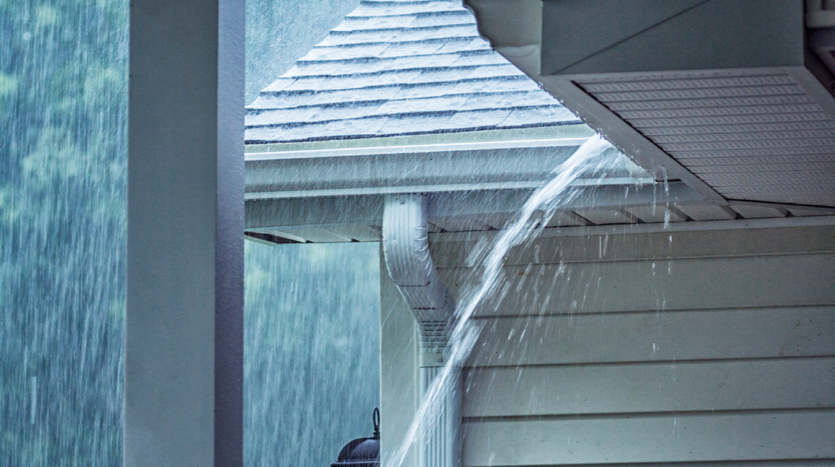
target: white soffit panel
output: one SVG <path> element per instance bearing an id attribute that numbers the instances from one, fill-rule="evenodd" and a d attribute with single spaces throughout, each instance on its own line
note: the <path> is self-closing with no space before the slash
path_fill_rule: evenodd
<path id="1" fill-rule="evenodd" d="M 686 205 L 684 206 L 677 206 L 679 210 L 686 214 L 692 219 L 698 221 L 729 220 L 736 219 L 737 213 L 725 206 L 709 205 Z"/>
<path id="2" fill-rule="evenodd" d="M 650 206 L 644 206 L 627 208 L 627 211 L 646 223 L 679 222 L 687 221 L 687 216 L 674 208 L 661 205 L 652 205 Z"/>
<path id="3" fill-rule="evenodd" d="M 558 211 L 553 214 L 550 220 L 546 223 L 546 227 L 557 227 L 580 226 L 585 226 L 589 224 L 587 220 L 572 212 Z"/>
<path id="4" fill-rule="evenodd" d="M 275 231 L 274 234 L 283 237 L 296 240 L 302 239 L 307 242 L 318 243 L 339 243 L 350 242 L 354 239 L 318 227 L 308 227 L 304 228 L 286 227 L 279 231 Z"/>
<path id="5" fill-rule="evenodd" d="M 482 231 L 491 230 L 494 228 L 489 225 L 480 217 L 457 217 L 435 218 L 430 222 L 444 231 L 451 232 Z"/>
<path id="6" fill-rule="evenodd" d="M 752 204 L 739 204 L 735 203 L 731 205 L 732 209 L 747 219 L 766 218 L 785 217 L 788 212 L 785 207 L 777 206 L 760 205 Z"/>
<path id="7" fill-rule="evenodd" d="M 827 209 L 822 209 L 799 207 L 791 207 L 787 210 L 794 216 L 798 217 L 819 216 L 835 215 L 835 210 Z"/>
<path id="8" fill-rule="evenodd" d="M 726 198 L 808 205 L 835 206 L 835 121 L 824 111 L 790 71 L 777 69 L 757 70 L 748 69 L 650 73 L 613 75 L 577 80 L 579 86 Z"/>
<path id="9" fill-rule="evenodd" d="M 610 224 L 628 224 L 637 223 L 637 218 L 631 214 L 622 209 L 584 209 L 575 211 L 577 214 L 597 225 Z"/>
<path id="10" fill-rule="evenodd" d="M 381 231 L 373 226 L 363 225 L 348 225 L 338 225 L 331 227 L 327 227 L 329 231 L 334 233 L 339 236 L 345 237 L 360 242 L 379 241 L 381 238 Z"/>

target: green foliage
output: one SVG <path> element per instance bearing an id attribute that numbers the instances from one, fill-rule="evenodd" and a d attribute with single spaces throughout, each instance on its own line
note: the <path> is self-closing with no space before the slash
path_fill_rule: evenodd
<path id="1" fill-rule="evenodd" d="M 76 1 L 4 0 L 0 5 L 0 134 L 0 249 L 0 402 L 0 466 L 120 465 L 121 439 L 123 312 L 124 288 L 127 60 L 127 0 L 110 0 L 95 5 Z"/>
<path id="2" fill-rule="evenodd" d="M 296 465 L 302 456 L 304 465 L 326 466 L 335 461 L 340 448 L 353 438 L 371 435 L 370 416 L 379 399 L 379 260 L 377 244 L 292 245 L 269 246 L 247 241 L 246 247 L 245 380 L 245 465 L 250 467 Z"/>
<path id="3" fill-rule="evenodd" d="M 125 282 L 128 0 L 0 0 L 0 177 L 0 339 L 0 466 L 116 466 L 121 464 L 123 353 Z M 377 399 L 377 253 L 372 245 L 273 248 L 248 245 L 246 280 L 247 307 L 246 446 L 247 465 L 289 465 L 288 460 L 313 453 L 320 465 L 333 459 L 339 444 L 367 432 L 367 418 Z M 285 70 L 275 68 L 275 53 L 280 54 L 279 67 L 287 67 L 317 42 L 357 0 L 276 1 L 250 0 L 249 45 L 263 54 L 248 53 L 248 90 L 251 94 Z M 356 373 L 364 373 L 365 383 L 346 390 Z M 302 35 L 290 29 L 305 25 Z"/>
<path id="4" fill-rule="evenodd" d="M 12 97 L 16 93 L 18 89 L 20 80 L 15 76 L 0 72 L 0 102 L 4 99 Z"/>

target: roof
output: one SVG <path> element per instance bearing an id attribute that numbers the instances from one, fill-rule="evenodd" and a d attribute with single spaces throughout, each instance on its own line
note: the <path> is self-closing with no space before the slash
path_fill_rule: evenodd
<path id="1" fill-rule="evenodd" d="M 325 242 L 378 241 L 385 197 L 391 194 L 420 192 L 429 195 L 428 220 L 433 236 L 503 229 L 535 188 L 553 176 L 553 169 L 595 132 L 498 53 L 478 33 L 474 16 L 456 0 L 416 1 L 364 0 L 338 27 L 247 107 L 246 201 L 248 237 L 273 242 Z M 595 229 L 623 224 L 642 229 L 667 229 L 671 224 L 744 218 L 745 222 L 774 221 L 776 226 L 796 222 L 791 216 L 816 216 L 832 212 L 736 201 L 725 207 L 710 200 L 683 181 L 662 182 L 612 148 L 612 166 L 603 174 L 576 181 L 577 198 L 562 207 L 546 228 Z"/>
<path id="2" fill-rule="evenodd" d="M 364 0 L 321 43 L 299 60 L 294 67 L 265 89 L 246 111 L 246 143 L 253 144 L 372 138 L 454 132 L 513 129 L 578 124 L 583 123 L 536 83 L 498 53 L 479 35 L 474 15 L 457 0 L 411 1 L 401 0 Z"/>

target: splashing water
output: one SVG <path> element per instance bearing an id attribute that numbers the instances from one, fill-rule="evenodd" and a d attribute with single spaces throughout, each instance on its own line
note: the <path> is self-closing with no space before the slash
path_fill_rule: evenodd
<path id="1" fill-rule="evenodd" d="M 444 365 L 427 391 L 404 439 L 399 447 L 385 463 L 385 467 L 401 467 L 408 452 L 421 435 L 428 433 L 437 422 L 436 415 L 451 388 L 456 369 L 466 361 L 478 338 L 480 329 L 472 323 L 471 319 L 478 305 L 495 290 L 501 279 L 505 256 L 510 249 L 536 237 L 542 230 L 559 207 L 575 199 L 579 192 L 572 188 L 572 184 L 584 175 L 602 174 L 610 163 L 605 154 L 612 146 L 600 136 L 595 136 L 586 141 L 574 154 L 554 171 L 554 178 L 531 195 L 512 222 L 492 243 L 489 248 L 477 248 L 476 259 L 470 258 L 469 264 L 479 265 L 480 277 L 463 295 L 456 310 L 456 320 L 450 336 L 448 354 Z"/>

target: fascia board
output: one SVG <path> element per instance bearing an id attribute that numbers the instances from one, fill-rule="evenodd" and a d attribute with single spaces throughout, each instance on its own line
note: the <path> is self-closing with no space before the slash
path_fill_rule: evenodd
<path id="1" fill-rule="evenodd" d="M 290 198 L 252 199 L 246 201 L 246 228 L 250 231 L 291 226 L 315 226 L 341 224 L 381 225 L 385 195 L 379 194 L 309 198 Z M 685 184 L 680 182 L 638 185 L 578 186 L 572 200 L 560 208 L 564 210 L 591 208 L 612 208 L 628 206 L 679 204 L 706 204 L 706 200 Z M 428 210 L 429 221 L 440 218 L 482 216 L 497 214 L 511 214 L 517 212 L 534 191 L 532 189 L 519 189 L 437 192 L 429 194 Z"/>
<path id="2" fill-rule="evenodd" d="M 642 223 L 638 224 L 564 227 L 546 228 L 537 234 L 537 238 L 572 237 L 581 237 L 601 235 L 614 235 L 647 234 L 661 232 L 687 232 L 733 230 L 746 229 L 770 229 L 827 226 L 835 226 L 835 216 L 820 216 L 818 217 L 797 217 L 704 221 L 660 223 Z M 483 238 L 489 241 L 496 237 L 501 231 L 480 231 L 476 232 L 446 232 L 430 233 L 430 243 L 435 244 L 449 242 L 457 242 L 472 241 Z"/>
<path id="3" fill-rule="evenodd" d="M 423 193 L 483 190 L 499 190 L 535 188 L 552 177 L 554 168 L 566 160 L 587 138 L 561 138 L 557 139 L 366 148 L 337 149 L 246 154 L 247 199 L 302 198 L 407 193 Z M 599 175 L 594 177 L 594 185 L 621 184 L 626 185 L 651 184 L 655 181 L 643 171 L 623 157 L 623 162 L 612 168 L 602 180 Z M 578 185 L 588 184 L 588 180 L 579 180 Z M 613 157 L 621 157 L 613 150 Z"/>

